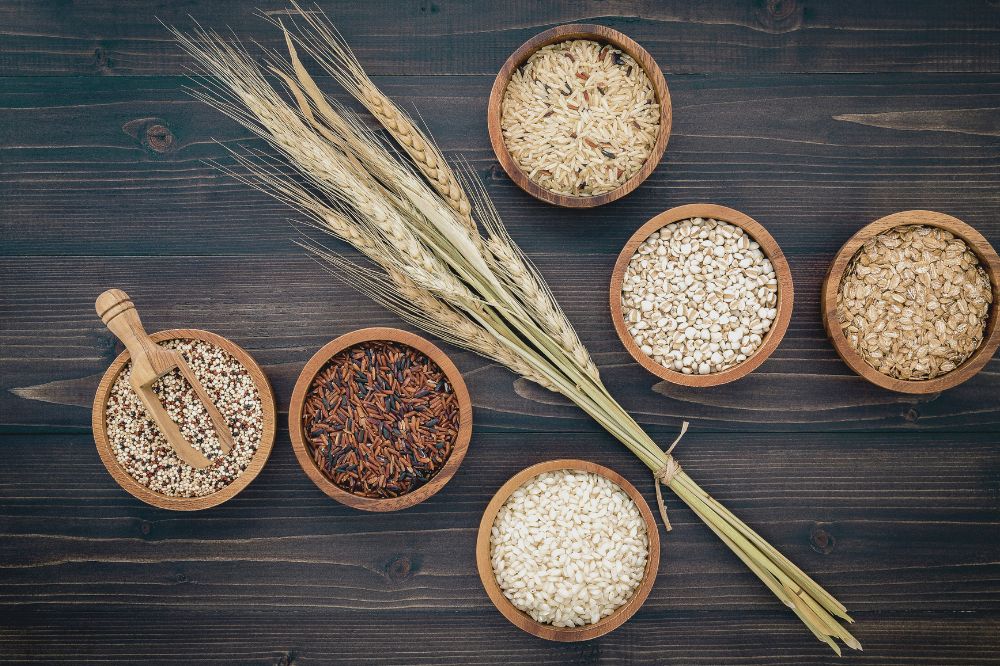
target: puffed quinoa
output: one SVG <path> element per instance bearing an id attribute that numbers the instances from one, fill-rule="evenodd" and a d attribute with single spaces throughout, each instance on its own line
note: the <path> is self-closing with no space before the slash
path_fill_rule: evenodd
<path id="1" fill-rule="evenodd" d="M 207 392 L 231 429 L 235 446 L 224 456 L 210 418 L 188 382 L 175 370 L 160 378 L 153 386 L 168 413 L 190 443 L 213 462 L 203 470 L 192 467 L 180 459 L 149 417 L 130 384 L 131 362 L 127 363 L 112 386 L 105 412 L 108 440 L 119 465 L 139 483 L 156 492 L 173 497 L 200 497 L 220 490 L 235 480 L 246 469 L 261 443 L 263 432 L 263 411 L 261 398 L 251 375 L 239 361 L 224 350 L 203 340 L 179 340 L 162 341 L 161 346 L 179 351 Z"/>

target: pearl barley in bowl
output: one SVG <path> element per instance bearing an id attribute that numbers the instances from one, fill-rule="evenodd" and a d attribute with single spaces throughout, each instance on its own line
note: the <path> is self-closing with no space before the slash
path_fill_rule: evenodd
<path id="1" fill-rule="evenodd" d="M 699 386 L 721 384 L 747 374 L 768 356 L 786 330 L 791 308 L 791 279 L 787 264 L 773 239 L 759 224 L 739 212 L 719 206 L 693 205 L 679 207 L 654 218 L 637 232 L 624 249 L 615 268 L 611 293 L 613 319 L 620 336 L 631 354 L 646 368 L 671 382 Z"/>
<path id="2" fill-rule="evenodd" d="M 658 568 L 659 544 L 654 518 L 637 490 L 615 472 L 584 460 L 555 460 L 530 467 L 515 475 L 497 492 L 483 516 L 477 543 L 477 562 L 481 578 L 491 599 L 509 620 L 526 631 L 550 640 L 583 640 L 602 635 L 621 625 L 640 607 L 651 589 Z"/>

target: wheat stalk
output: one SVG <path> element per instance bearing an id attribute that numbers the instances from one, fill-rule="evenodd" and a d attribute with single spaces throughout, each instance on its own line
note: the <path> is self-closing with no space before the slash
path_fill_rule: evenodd
<path id="1" fill-rule="evenodd" d="M 314 226 L 345 240 L 371 260 L 376 268 L 366 268 L 308 240 L 299 241 L 312 256 L 414 325 L 493 360 L 548 389 L 564 394 L 630 449 L 669 488 L 824 642 L 839 654 L 838 640 L 855 649 L 862 647 L 839 621 L 852 621 L 841 604 L 755 532 L 701 489 L 680 467 L 669 451 L 661 450 L 602 384 L 596 366 L 542 278 L 510 237 L 482 187 L 468 178 L 471 202 L 459 178 L 430 140 L 376 88 L 323 14 L 303 13 L 304 26 L 292 21 L 293 33 L 285 32 L 289 61 L 270 66 L 295 102 L 286 103 L 245 49 L 199 27 L 193 37 L 174 31 L 182 47 L 195 58 L 202 87 L 192 93 L 242 123 L 274 147 L 305 182 L 300 183 L 271 158 L 257 151 L 234 151 L 238 168 L 219 167 L 302 211 Z M 320 91 L 299 59 L 295 45 L 301 47 L 369 109 L 412 160 L 400 159 L 356 118 Z"/>

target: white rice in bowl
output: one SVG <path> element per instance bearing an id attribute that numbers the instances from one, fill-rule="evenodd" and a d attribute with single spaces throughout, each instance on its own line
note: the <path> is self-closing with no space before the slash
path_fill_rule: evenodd
<path id="1" fill-rule="evenodd" d="M 498 585 L 506 598 L 536 621 L 558 627 L 571 627 L 593 624 L 610 615 L 632 598 L 644 578 L 649 552 L 649 542 L 642 514 L 632 498 L 616 483 L 596 473 L 573 470 L 559 470 L 540 474 L 527 482 L 512 494 L 498 512 L 491 530 L 491 562 Z"/>
<path id="2" fill-rule="evenodd" d="M 591 40 L 570 40 L 549 45 L 538 50 L 512 76 L 505 90 L 501 108 L 501 129 L 505 145 L 516 163 L 532 182 L 552 192 L 572 196 L 593 196 L 614 190 L 637 173 L 651 155 L 660 130 L 660 107 L 652 84 L 645 72 L 632 58 L 614 46 Z"/>

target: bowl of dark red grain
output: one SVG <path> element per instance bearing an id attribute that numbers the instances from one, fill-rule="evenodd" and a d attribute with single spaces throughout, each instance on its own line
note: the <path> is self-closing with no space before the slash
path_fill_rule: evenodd
<path id="1" fill-rule="evenodd" d="M 472 431 L 471 397 L 457 368 L 441 350 L 420 336 L 399 329 L 376 327 L 350 332 L 328 343 L 307 362 L 294 387 L 289 410 L 289 428 L 295 454 L 306 475 L 329 497 L 353 508 L 378 512 L 394 511 L 410 507 L 436 494 L 454 475 L 465 457 Z"/>
<path id="2" fill-rule="evenodd" d="M 501 166 L 515 183 L 533 197 L 559 206 L 583 208 L 603 205 L 629 194 L 653 172 L 662 156 L 669 137 L 672 117 L 670 96 L 662 73 L 649 53 L 626 35 L 602 25 L 573 24 L 554 27 L 527 41 L 508 58 L 495 79 L 488 105 L 488 126 L 491 143 Z"/>

